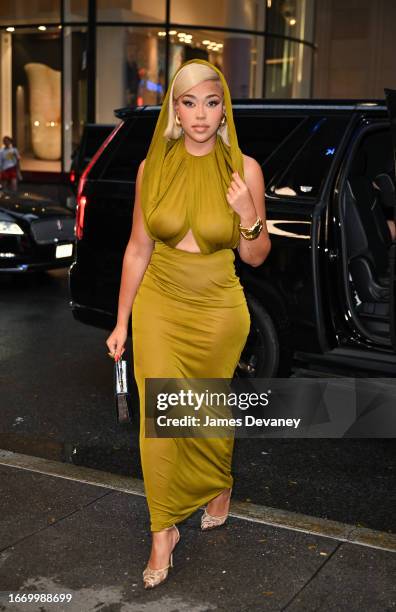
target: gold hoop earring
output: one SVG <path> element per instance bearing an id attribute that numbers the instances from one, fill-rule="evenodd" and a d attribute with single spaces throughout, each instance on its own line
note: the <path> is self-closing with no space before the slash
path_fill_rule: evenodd
<path id="1" fill-rule="evenodd" d="M 181 126 L 180 118 L 179 118 L 177 114 L 175 117 L 175 122 L 177 126 Z"/>
<path id="2" fill-rule="evenodd" d="M 224 126 L 226 122 L 226 117 L 224 114 L 220 123 L 221 126 Z"/>

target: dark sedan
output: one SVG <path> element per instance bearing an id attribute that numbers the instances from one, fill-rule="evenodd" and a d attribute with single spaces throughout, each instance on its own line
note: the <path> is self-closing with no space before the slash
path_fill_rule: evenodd
<path id="1" fill-rule="evenodd" d="M 74 232 L 75 214 L 61 206 L 56 202 L 35 193 L 20 191 L 5 190 L 0 190 L 0 273 L 25 273 L 31 271 L 43 270 L 66 267 L 70 266 L 74 258 L 75 246 L 75 236 Z"/>

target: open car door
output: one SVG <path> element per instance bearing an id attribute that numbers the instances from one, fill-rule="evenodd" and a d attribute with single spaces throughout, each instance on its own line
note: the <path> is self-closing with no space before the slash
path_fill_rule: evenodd
<path id="1" fill-rule="evenodd" d="M 396 254 L 396 241 L 394 240 L 389 250 L 390 264 L 390 325 L 391 341 L 394 349 L 396 350 L 396 270 L 395 266 Z M 391 132 L 393 152 L 393 178 L 396 186 L 396 90 L 384 88 L 386 102 L 391 125 Z M 394 218 L 396 224 L 396 199 L 395 197 Z"/>

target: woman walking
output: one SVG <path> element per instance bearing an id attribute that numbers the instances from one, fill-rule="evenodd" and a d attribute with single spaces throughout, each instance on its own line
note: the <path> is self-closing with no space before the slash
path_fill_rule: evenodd
<path id="1" fill-rule="evenodd" d="M 141 163 L 137 174 L 132 232 L 124 255 L 116 327 L 105 343 L 116 360 L 124 353 L 129 318 L 132 310 L 132 333 L 135 377 L 140 397 L 140 450 L 146 496 L 151 519 L 152 549 L 143 577 L 145 588 L 152 588 L 165 580 L 173 563 L 172 552 L 180 537 L 177 524 L 207 503 L 201 522 L 203 531 L 223 524 L 227 517 L 233 481 L 231 466 L 234 438 L 145 438 L 145 378 L 232 378 L 250 329 L 250 318 L 243 290 L 235 271 L 233 249 L 238 248 L 241 259 L 252 266 L 261 265 L 271 249 L 265 221 L 264 181 L 258 162 L 240 152 L 234 124 L 230 94 L 224 75 L 212 64 L 199 58 L 184 63 L 175 74 L 164 99 L 146 159 Z"/>
<path id="2" fill-rule="evenodd" d="M 17 190 L 17 180 L 21 177 L 20 166 L 20 155 L 17 148 L 14 146 L 12 138 L 6 135 L 3 139 L 4 146 L 0 149 L 0 166 L 2 187 L 8 188 L 15 191 Z"/>

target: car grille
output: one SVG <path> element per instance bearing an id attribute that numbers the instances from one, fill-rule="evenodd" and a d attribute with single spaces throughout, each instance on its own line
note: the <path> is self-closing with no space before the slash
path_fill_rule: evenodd
<path id="1" fill-rule="evenodd" d="M 47 244 L 59 241 L 74 241 L 75 237 L 74 232 L 74 227 L 75 221 L 74 217 L 70 218 L 58 217 L 53 217 L 55 218 L 36 221 L 31 224 L 31 230 L 34 239 L 37 244 Z"/>

